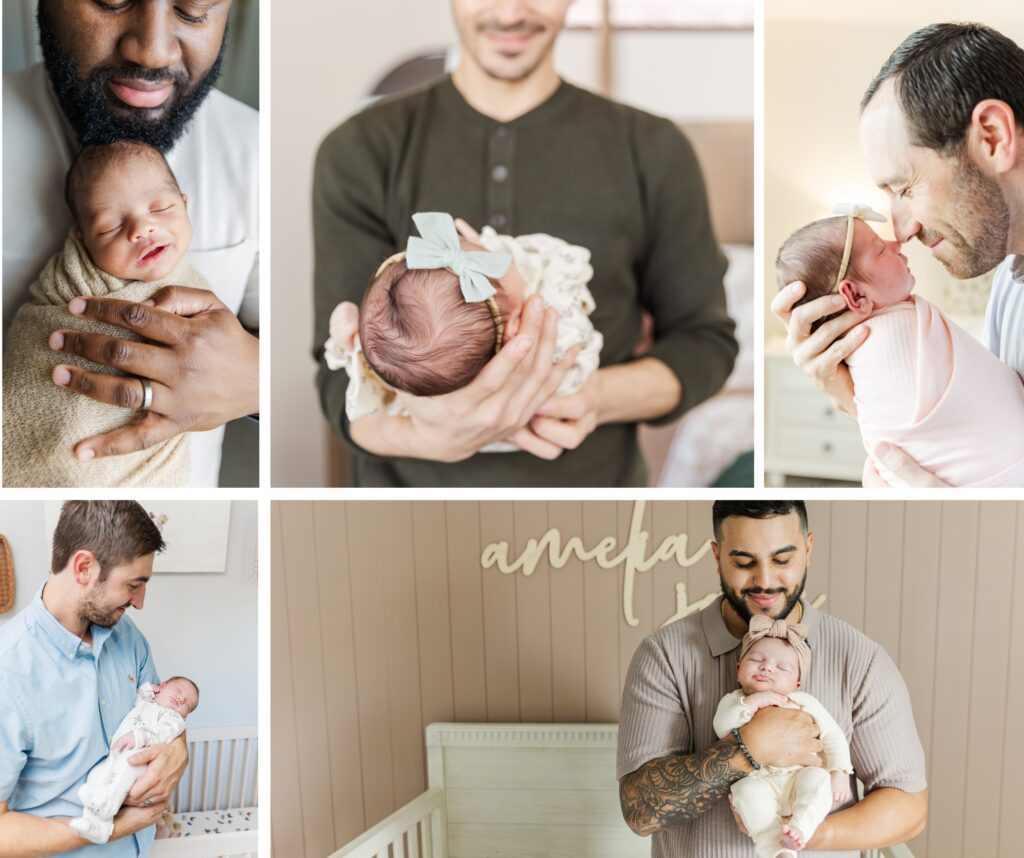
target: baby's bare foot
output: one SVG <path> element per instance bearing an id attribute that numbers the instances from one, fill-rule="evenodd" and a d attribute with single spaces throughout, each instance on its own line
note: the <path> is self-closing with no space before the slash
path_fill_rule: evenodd
<path id="1" fill-rule="evenodd" d="M 781 845 L 787 849 L 792 850 L 799 851 L 803 849 L 805 845 L 803 834 L 800 830 L 791 825 L 782 825 L 780 836 Z"/>

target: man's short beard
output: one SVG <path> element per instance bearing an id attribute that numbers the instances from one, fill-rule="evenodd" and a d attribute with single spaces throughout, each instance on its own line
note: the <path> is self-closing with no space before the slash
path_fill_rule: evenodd
<path id="1" fill-rule="evenodd" d="M 185 72 L 174 73 L 169 69 L 151 69 L 131 63 L 118 67 L 101 67 L 93 70 L 87 80 L 81 77 L 71 54 L 60 41 L 46 1 L 38 3 L 37 19 L 45 68 L 61 108 L 78 135 L 80 144 L 104 144 L 125 140 L 137 141 L 150 145 L 166 155 L 182 135 L 196 110 L 210 92 L 219 77 L 227 38 L 226 28 L 216 60 L 206 74 L 190 87 Z M 112 78 L 144 80 L 150 82 L 166 81 L 174 83 L 173 102 L 164 116 L 156 121 L 145 118 L 146 110 L 128 107 L 128 116 L 114 115 L 110 107 L 111 96 L 108 83 Z"/>
<path id="2" fill-rule="evenodd" d="M 967 279 L 981 276 L 999 265 L 1006 258 L 1010 225 L 1010 213 L 1002 191 L 996 182 L 983 174 L 965 152 L 956 159 L 951 196 L 956 207 L 957 225 L 973 224 L 980 233 L 969 242 L 962 233 L 952 237 L 944 234 L 957 252 L 956 257 L 944 264 L 950 274 L 957 279 Z"/>
<path id="3" fill-rule="evenodd" d="M 743 594 L 732 591 L 727 585 L 724 579 L 720 574 L 720 583 L 722 592 L 725 599 L 744 623 L 749 625 L 753 615 L 742 598 Z M 787 618 L 799 602 L 805 588 L 807 574 L 805 569 L 804 575 L 795 591 L 787 600 L 782 611 L 772 619 L 783 619 Z M 779 588 L 764 590 L 760 588 L 747 588 L 743 593 L 761 593 L 786 592 Z"/>
<path id="4" fill-rule="evenodd" d="M 116 615 L 121 606 L 111 609 L 99 607 L 96 602 L 87 597 L 79 609 L 79 619 L 84 622 L 104 628 L 110 628 L 116 625 L 123 615 Z"/>

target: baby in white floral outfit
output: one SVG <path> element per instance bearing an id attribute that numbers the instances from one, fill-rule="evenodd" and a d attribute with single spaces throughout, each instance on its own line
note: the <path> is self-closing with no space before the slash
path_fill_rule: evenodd
<path id="1" fill-rule="evenodd" d="M 142 748 L 170 742 L 184 731 L 186 718 L 198 705 L 199 689 L 192 680 L 177 675 L 157 686 L 147 683 L 139 687 L 135 704 L 119 725 L 111 743 L 109 755 L 94 767 L 77 793 L 84 806 L 82 816 L 71 820 L 69 826 L 80 836 L 96 844 L 106 843 L 113 832 L 113 819 L 121 807 L 129 791 L 146 767 L 132 765 L 127 761 Z"/>

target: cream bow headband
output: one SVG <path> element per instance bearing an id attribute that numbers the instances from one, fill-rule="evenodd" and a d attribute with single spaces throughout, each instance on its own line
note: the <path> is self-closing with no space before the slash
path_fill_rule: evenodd
<path id="1" fill-rule="evenodd" d="M 886 223 L 886 218 L 865 204 L 855 203 L 845 203 L 834 206 L 833 210 L 834 214 L 847 216 L 847 231 L 841 265 L 836 280 L 835 287 L 837 291 L 846 274 L 852 249 L 855 219 Z"/>
<path id="2" fill-rule="evenodd" d="M 787 640 L 797 654 L 801 681 L 805 678 L 810 662 L 811 655 L 810 648 L 806 642 L 807 628 L 805 624 L 788 625 L 785 620 L 773 620 L 763 615 L 756 615 L 751 618 L 748 632 L 742 640 L 739 661 L 743 659 L 756 642 L 766 637 L 773 637 Z"/>

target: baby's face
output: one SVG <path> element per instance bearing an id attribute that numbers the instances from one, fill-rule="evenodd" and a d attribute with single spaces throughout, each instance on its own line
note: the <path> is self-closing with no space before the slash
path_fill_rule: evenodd
<path id="1" fill-rule="evenodd" d="M 789 643 L 779 638 L 765 637 L 754 644 L 744 658 L 739 662 L 737 670 L 739 684 L 746 695 L 768 690 L 785 696 L 799 688 L 799 662 L 794 649 Z"/>
<path id="2" fill-rule="evenodd" d="M 97 176 L 91 188 L 82 193 L 78 203 L 80 236 L 94 264 L 108 274 L 127 280 L 153 281 L 168 275 L 188 249 L 192 233 L 186 209 L 186 198 L 175 186 L 166 168 L 156 158 L 134 157 L 110 165 Z"/>
<path id="3" fill-rule="evenodd" d="M 174 679 L 162 684 L 155 689 L 154 699 L 159 705 L 173 710 L 185 718 L 198 706 L 198 696 L 194 686 L 189 682 L 179 679 Z"/>
<path id="4" fill-rule="evenodd" d="M 840 288 L 850 309 L 866 315 L 907 300 L 913 290 L 915 279 L 908 266 L 907 259 L 901 252 L 901 244 L 897 241 L 885 241 L 863 220 L 855 218 L 853 243 L 851 250 L 851 265 L 865 277 L 864 281 L 844 280 Z"/>

